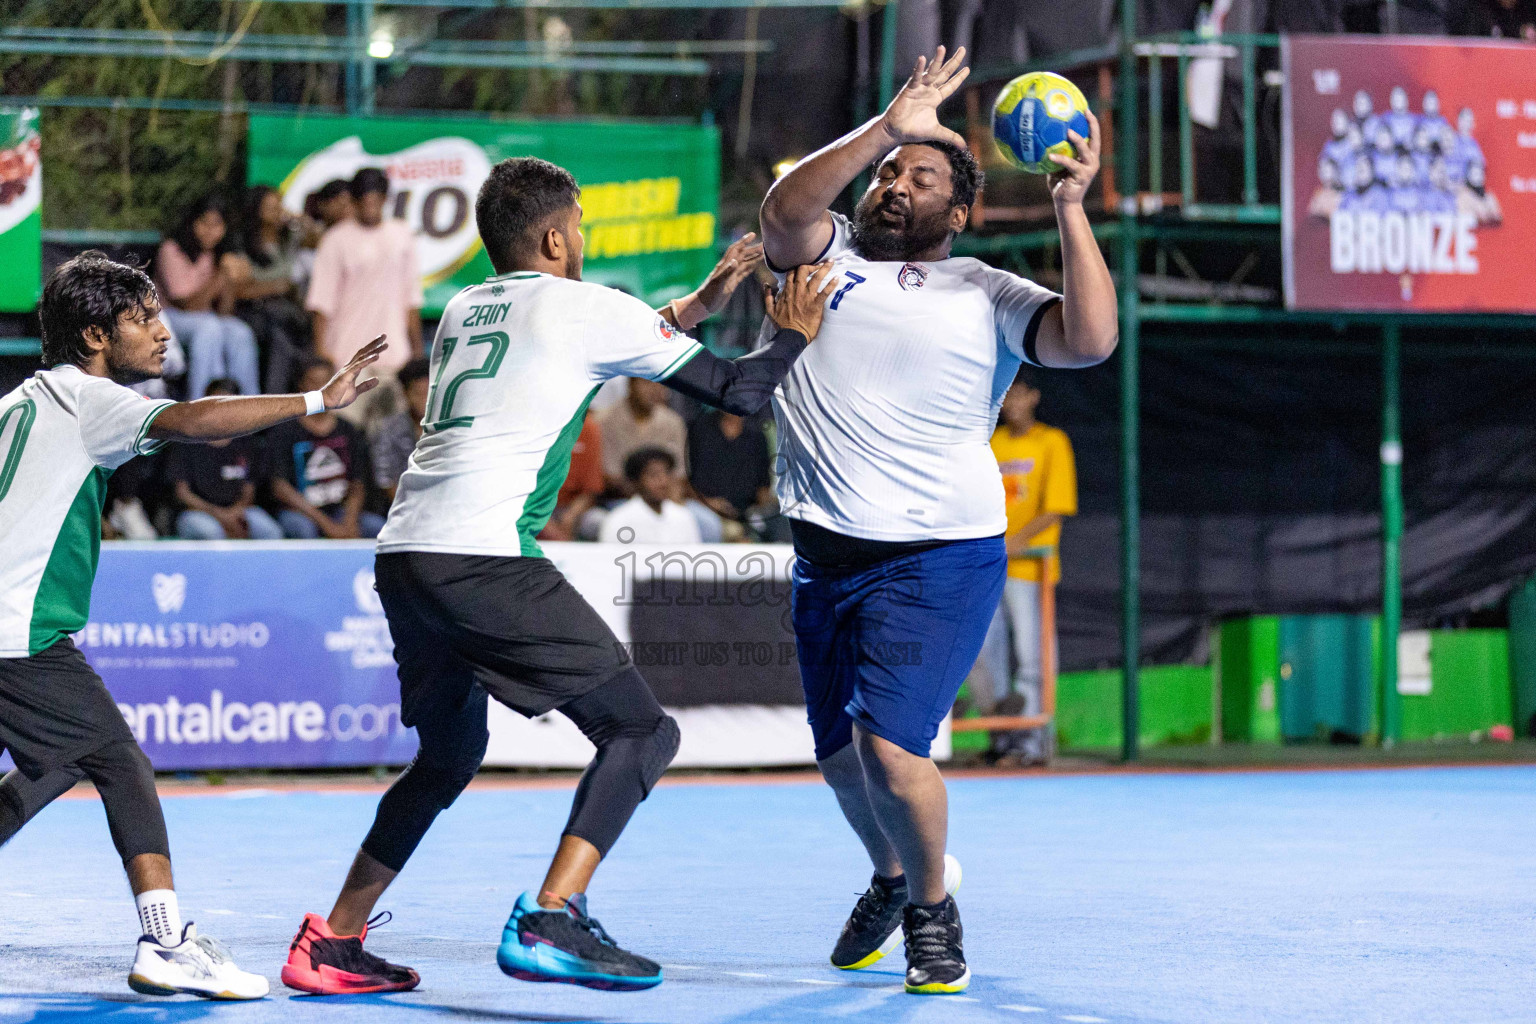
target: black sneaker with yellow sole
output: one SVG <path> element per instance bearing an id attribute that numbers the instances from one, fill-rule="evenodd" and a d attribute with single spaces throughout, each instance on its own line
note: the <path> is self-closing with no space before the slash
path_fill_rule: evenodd
<path id="1" fill-rule="evenodd" d="M 859 970 L 869 967 L 891 953 L 901 944 L 903 912 L 908 902 L 908 891 L 904 884 L 892 887 L 877 875 L 872 878 L 870 887 L 860 898 L 846 923 L 831 955 L 831 963 L 842 970 Z M 951 895 L 958 890 L 962 877 L 960 863 L 951 855 L 945 854 L 944 880 L 946 893 Z"/>
<path id="2" fill-rule="evenodd" d="M 933 907 L 909 904 L 904 911 L 903 931 L 905 938 L 907 962 L 905 991 L 915 994 L 954 994 L 964 991 L 969 984 L 971 975 L 963 953 L 963 933 L 957 906 L 952 896 L 947 896 L 943 902 Z"/>

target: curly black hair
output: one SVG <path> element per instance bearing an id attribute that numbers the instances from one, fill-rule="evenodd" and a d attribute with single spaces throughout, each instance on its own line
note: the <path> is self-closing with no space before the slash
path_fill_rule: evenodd
<path id="1" fill-rule="evenodd" d="M 478 193 L 475 209 L 477 227 L 489 258 L 498 273 L 504 273 L 536 255 L 540 238 L 554 216 L 565 212 L 578 201 L 580 189 L 574 177 L 563 168 L 539 158 L 523 157 L 504 160 L 494 166 Z"/>
<path id="2" fill-rule="evenodd" d="M 89 250 L 62 264 L 49 278 L 43 290 L 39 308 L 42 336 L 42 355 L 45 365 L 73 364 L 83 366 L 91 355 L 84 333 L 93 326 L 110 338 L 116 338 L 118 319 L 123 313 L 147 308 L 156 298 L 156 287 L 141 268 L 112 260 L 104 252 Z"/>
<path id="3" fill-rule="evenodd" d="M 638 483 L 652 462 L 662 462 L 669 473 L 676 468 L 676 461 L 673 455 L 665 449 L 657 447 L 643 447 L 633 452 L 626 458 L 623 468 L 625 478 L 632 483 Z"/>

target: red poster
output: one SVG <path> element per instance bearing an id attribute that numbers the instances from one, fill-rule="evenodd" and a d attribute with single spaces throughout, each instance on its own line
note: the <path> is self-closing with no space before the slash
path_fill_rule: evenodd
<path id="1" fill-rule="evenodd" d="M 1292 309 L 1391 311 L 1536 312 L 1536 46 L 1509 42 L 1336 36 L 1290 36 L 1281 42 L 1285 85 L 1283 197 L 1283 233 L 1286 303 Z"/>

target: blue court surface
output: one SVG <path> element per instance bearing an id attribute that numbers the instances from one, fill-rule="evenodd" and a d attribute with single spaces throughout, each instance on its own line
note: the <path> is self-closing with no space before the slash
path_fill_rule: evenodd
<path id="1" fill-rule="evenodd" d="M 133 910 L 95 800 L 60 800 L 0 854 L 0 1019 L 53 1021 L 384 1022 L 472 1021 L 743 1022 L 1430 1022 L 1536 1021 L 1536 767 L 1347 771 L 1037 776 L 956 779 L 951 786 L 951 847 L 966 868 L 960 903 L 975 980 L 965 997 L 913 997 L 900 991 L 900 954 L 871 971 L 841 974 L 825 958 L 869 871 L 829 792 L 811 780 L 665 783 L 643 807 L 593 887 L 591 908 L 620 942 L 667 964 L 667 982 L 649 993 L 613 994 L 507 980 L 493 964 L 499 930 L 519 890 L 537 885 L 568 808 L 569 788 L 472 788 L 442 817 L 384 903 L 396 919 L 369 939 L 372 950 L 421 970 L 420 991 L 387 996 L 292 998 L 275 979 L 303 910 L 325 911 L 372 816 L 376 792 L 218 790 L 166 798 L 184 915 L 227 942 L 242 965 L 272 977 L 275 996 L 255 1005 L 138 998 L 124 984 L 135 932 Z"/>

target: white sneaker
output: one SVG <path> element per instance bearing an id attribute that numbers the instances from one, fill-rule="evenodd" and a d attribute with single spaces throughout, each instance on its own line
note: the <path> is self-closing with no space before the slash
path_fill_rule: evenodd
<path id="1" fill-rule="evenodd" d="M 240 970 L 225 947 L 211 936 L 198 936 L 195 924 L 190 922 L 185 926 L 180 945 L 167 946 L 148 934 L 139 938 L 134 962 L 128 980 L 129 987 L 140 994 L 165 995 L 184 993 L 220 1000 L 248 1000 L 264 998 L 269 992 L 269 984 L 265 977 Z"/>

